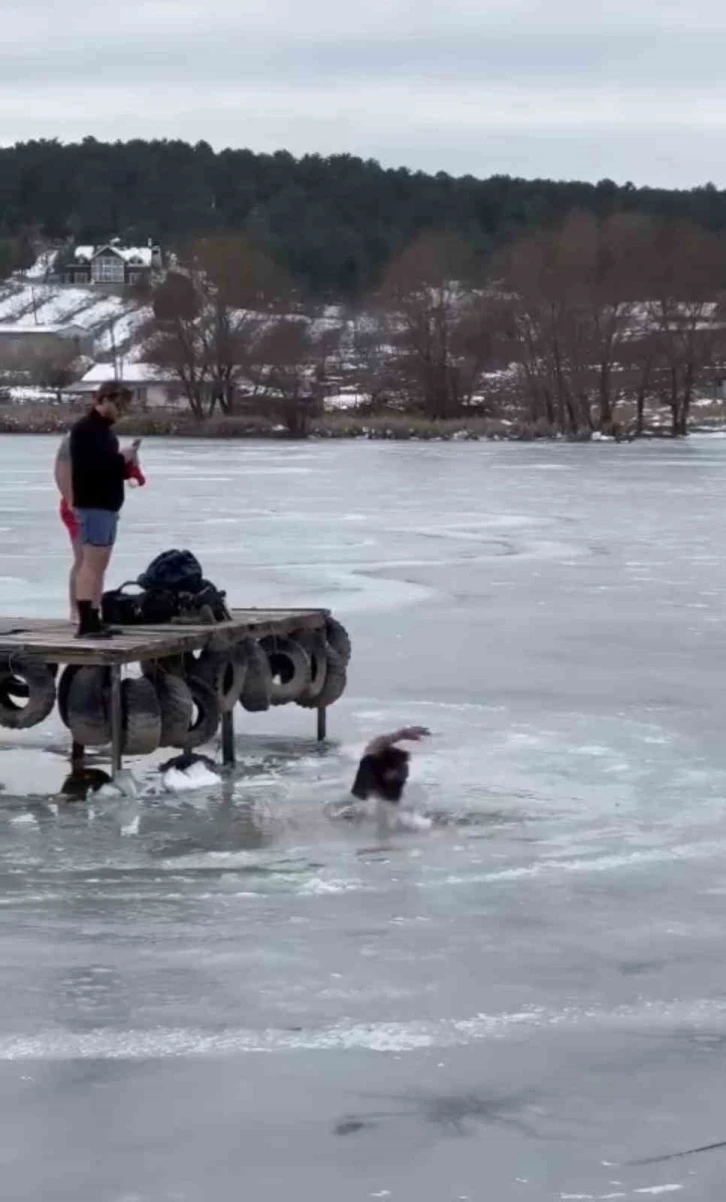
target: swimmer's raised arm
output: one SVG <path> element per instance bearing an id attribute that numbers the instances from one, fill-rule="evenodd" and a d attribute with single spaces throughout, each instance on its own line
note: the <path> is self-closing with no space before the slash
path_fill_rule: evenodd
<path id="1" fill-rule="evenodd" d="M 378 736 L 369 742 L 364 751 L 364 755 L 376 755 L 387 748 L 403 741 L 419 741 L 424 737 L 430 736 L 430 730 L 423 726 L 408 726 L 391 733 Z"/>

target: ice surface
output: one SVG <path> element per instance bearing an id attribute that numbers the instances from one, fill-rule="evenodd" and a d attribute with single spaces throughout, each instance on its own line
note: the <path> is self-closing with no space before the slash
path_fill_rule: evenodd
<path id="1" fill-rule="evenodd" d="M 241 1194 L 282 1202 L 302 1194 L 329 1202 L 387 1191 L 405 1201 L 674 1195 L 706 1201 L 722 1193 L 723 1153 L 687 1156 L 661 1169 L 635 1163 L 719 1141 L 726 1028 L 723 901 L 726 890 L 726 745 L 723 738 L 723 665 L 726 649 L 726 563 L 719 547 L 726 502 L 726 442 L 699 437 L 684 444 L 571 446 L 144 442 L 147 488 L 128 497 L 109 582 L 133 578 L 165 546 L 190 546 L 234 602 L 252 605 L 326 605 L 347 623 L 355 643 L 348 692 L 329 714 L 331 742 L 318 749 L 309 712 L 293 707 L 237 717 L 238 770 L 189 793 L 161 792 L 157 759 L 133 764 L 138 796 L 62 802 L 68 734 L 57 722 L 0 740 L 0 954 L 3 966 L 0 1041 L 5 1193 L 33 1201 L 84 1202 L 129 1197 L 237 1202 Z M 62 613 L 69 556 L 52 482 L 53 438 L 0 438 L 1 604 L 6 613 Z M 379 837 L 374 823 L 332 823 L 325 804 L 347 794 L 365 740 L 404 723 L 426 724 L 434 734 L 413 751 L 411 801 L 433 826 Z"/>

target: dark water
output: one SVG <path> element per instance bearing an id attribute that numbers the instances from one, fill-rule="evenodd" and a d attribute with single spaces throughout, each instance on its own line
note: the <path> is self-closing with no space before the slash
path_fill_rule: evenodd
<path id="1" fill-rule="evenodd" d="M 209 792 L 162 796 L 152 765 L 134 764 L 139 796 L 63 806 L 56 796 L 67 771 L 63 730 L 54 723 L 0 742 L 0 1081 L 3 1197 L 41 1202 L 279 1202 L 283 1200 L 433 1202 L 724 1196 L 726 1149 L 656 1159 L 726 1139 L 725 748 L 724 738 L 726 441 L 696 438 L 683 446 L 224 445 L 148 443 L 148 489 L 129 498 L 114 575 L 121 582 L 167 544 L 190 545 L 238 604 L 328 604 L 348 624 L 356 644 L 348 694 L 331 714 L 331 744 L 317 749 L 310 715 L 294 707 L 264 715 L 238 715 L 238 771 Z M 63 605 L 66 552 L 50 482 L 52 441 L 0 438 L 0 605 L 6 613 L 58 613 Z M 374 829 L 331 826 L 322 807 L 345 791 L 363 740 L 402 722 L 426 723 L 435 736 L 415 757 L 414 778 L 440 826 L 378 844 Z"/>

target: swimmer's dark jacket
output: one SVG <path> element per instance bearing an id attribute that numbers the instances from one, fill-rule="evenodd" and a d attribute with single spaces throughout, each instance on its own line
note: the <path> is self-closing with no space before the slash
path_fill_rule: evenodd
<path id="1" fill-rule="evenodd" d="M 359 763 L 357 773 L 350 793 L 359 800 L 367 800 L 371 795 L 391 802 L 400 802 L 408 777 L 410 756 L 408 752 L 394 746 L 388 746 L 374 753 L 369 753 L 363 756 Z"/>

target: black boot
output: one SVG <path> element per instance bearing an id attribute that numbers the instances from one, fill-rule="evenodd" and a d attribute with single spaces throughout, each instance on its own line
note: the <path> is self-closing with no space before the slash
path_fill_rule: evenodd
<path id="1" fill-rule="evenodd" d="M 108 637 L 113 637 L 122 634 L 121 628 L 108 623 L 102 618 L 100 609 L 94 608 L 93 612 L 100 632 Z"/>
<path id="2" fill-rule="evenodd" d="M 109 631 L 103 628 L 101 624 L 99 612 L 93 605 L 91 601 L 78 601 L 79 625 L 75 637 L 81 639 L 106 639 L 112 637 Z"/>

